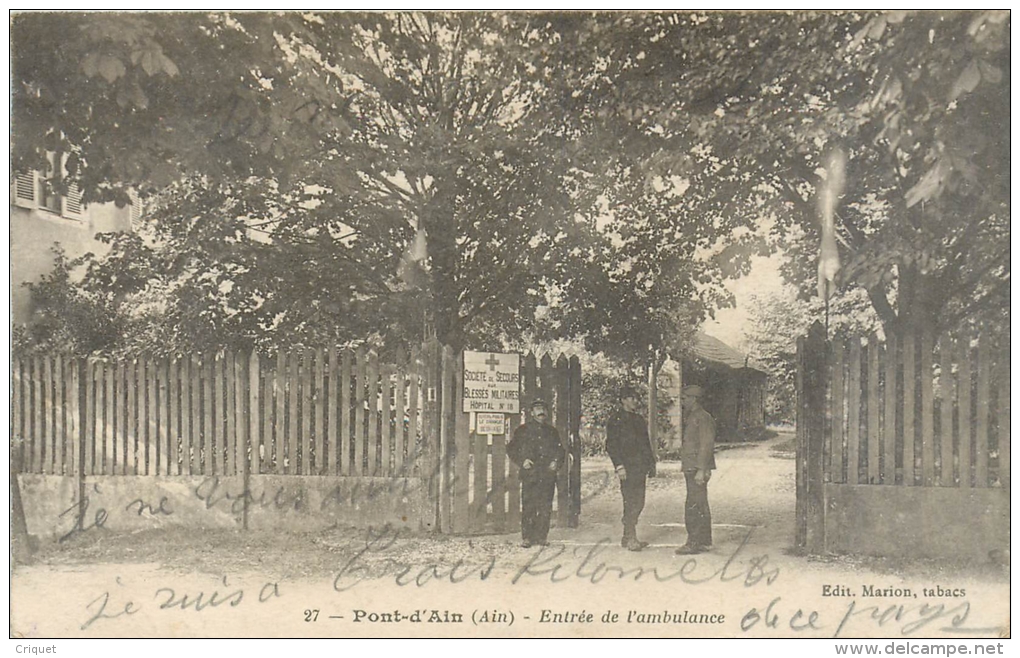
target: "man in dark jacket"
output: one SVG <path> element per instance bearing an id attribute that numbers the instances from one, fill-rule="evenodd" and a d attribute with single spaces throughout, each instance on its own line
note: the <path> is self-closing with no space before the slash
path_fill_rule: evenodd
<path id="1" fill-rule="evenodd" d="M 548 423 L 548 408 L 544 400 L 536 399 L 532 403 L 528 420 L 515 431 L 507 447 L 507 455 L 519 468 L 522 496 L 521 510 L 522 546 L 526 548 L 535 545 L 546 545 L 558 469 L 563 463 L 565 454 L 557 430 Z"/>
<path id="2" fill-rule="evenodd" d="M 620 545 L 632 551 L 640 551 L 649 544 L 637 538 L 636 525 L 645 503 L 646 477 L 655 472 L 655 460 L 645 419 L 636 412 L 640 406 L 640 400 L 634 388 L 625 387 L 620 394 L 621 407 L 610 418 L 606 427 L 606 449 L 612 461 L 619 479 L 623 501 L 623 537 Z"/>
<path id="3" fill-rule="evenodd" d="M 711 516 L 707 494 L 707 484 L 715 467 L 714 450 L 716 430 L 714 419 L 701 405 L 702 390 L 701 386 L 692 385 L 682 388 L 681 401 L 684 417 L 681 451 L 682 468 L 686 479 L 687 494 L 685 508 L 685 524 L 688 536 L 687 542 L 676 550 L 676 554 L 695 554 L 707 551 L 712 546 Z"/>

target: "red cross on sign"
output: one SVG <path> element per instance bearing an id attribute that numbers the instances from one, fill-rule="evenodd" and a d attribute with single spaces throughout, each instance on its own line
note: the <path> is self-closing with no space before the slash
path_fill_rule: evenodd
<path id="1" fill-rule="evenodd" d="M 463 412 L 470 413 L 520 414 L 520 355 L 513 353 L 476 352 L 465 350 L 463 354 Z"/>

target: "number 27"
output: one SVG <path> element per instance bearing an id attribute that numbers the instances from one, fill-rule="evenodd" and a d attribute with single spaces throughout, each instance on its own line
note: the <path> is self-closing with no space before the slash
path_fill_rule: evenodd
<path id="1" fill-rule="evenodd" d="M 310 609 L 304 611 L 304 622 L 312 622 L 316 621 L 319 613 L 318 609 Z"/>

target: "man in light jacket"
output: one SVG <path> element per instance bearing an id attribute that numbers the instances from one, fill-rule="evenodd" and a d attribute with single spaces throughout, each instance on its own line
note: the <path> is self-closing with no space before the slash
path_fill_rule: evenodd
<path id="1" fill-rule="evenodd" d="M 684 420 L 681 450 L 682 469 L 685 476 L 687 491 L 685 510 L 685 524 L 687 531 L 687 542 L 676 550 L 676 554 L 695 554 L 707 551 L 712 546 L 711 517 L 707 494 L 707 484 L 715 467 L 714 452 L 716 431 L 714 418 L 700 405 L 703 390 L 700 386 L 693 385 L 682 388 L 681 403 L 683 408 Z"/>

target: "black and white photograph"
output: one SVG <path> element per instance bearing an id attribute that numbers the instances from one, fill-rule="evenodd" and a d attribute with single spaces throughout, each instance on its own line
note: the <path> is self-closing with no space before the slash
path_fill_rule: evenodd
<path id="1" fill-rule="evenodd" d="M 1010 10 L 279 10 L 185 11 L 11 11 L 9 15 L 10 273 L 10 642 L 16 653 L 53 653 L 75 638 L 715 638 L 737 651 L 778 639 L 794 654 L 1004 654 L 1010 631 Z"/>

